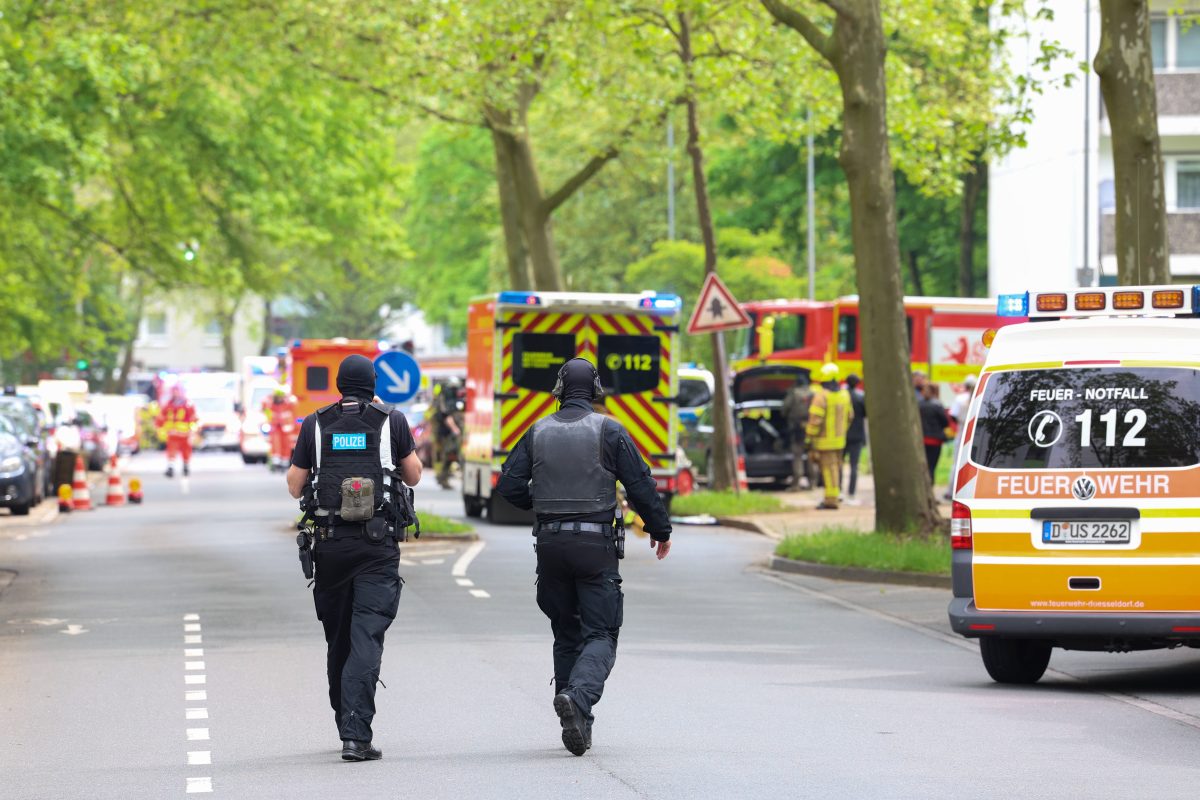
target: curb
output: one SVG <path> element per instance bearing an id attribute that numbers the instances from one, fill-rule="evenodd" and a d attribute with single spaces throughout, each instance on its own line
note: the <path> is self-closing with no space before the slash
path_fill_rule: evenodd
<path id="1" fill-rule="evenodd" d="M 740 517 L 715 517 L 717 525 L 732 528 L 749 531 L 755 533 L 773 538 L 779 538 L 772 531 L 752 518 Z"/>
<path id="2" fill-rule="evenodd" d="M 772 555 L 768 563 L 768 568 L 776 571 L 808 575 L 836 580 L 872 583 L 885 583 L 932 588 L 952 589 L 951 577 L 947 576 L 831 565 L 796 560 Z"/>

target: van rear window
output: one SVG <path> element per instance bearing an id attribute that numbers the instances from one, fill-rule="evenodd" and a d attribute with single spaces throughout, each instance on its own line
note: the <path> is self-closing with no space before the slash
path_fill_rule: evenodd
<path id="1" fill-rule="evenodd" d="M 970 459 L 983 467 L 1002 469 L 1163 468 L 1194 466 L 1200 462 L 1200 370 L 1181 368 L 1132 368 L 1112 367 L 1017 371 L 996 373 L 989 378 L 977 418 Z"/>

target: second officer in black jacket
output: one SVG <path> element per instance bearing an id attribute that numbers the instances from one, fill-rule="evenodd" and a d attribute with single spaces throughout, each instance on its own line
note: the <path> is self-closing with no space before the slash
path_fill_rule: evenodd
<path id="1" fill-rule="evenodd" d="M 594 706 L 599 701 L 614 661 L 623 608 L 614 521 L 619 513 L 616 482 L 620 481 L 634 510 L 642 516 L 658 560 L 669 554 L 671 525 L 650 471 L 627 432 L 617 421 L 593 411 L 592 402 L 603 394 L 595 367 L 583 358 L 568 360 L 559 371 L 554 393 L 561 403 L 558 412 L 535 423 L 509 454 L 497 490 L 515 506 L 536 512 L 537 603 L 552 624 L 555 688 L 554 707 L 562 726 L 562 742 L 577 757 L 590 748 Z"/>

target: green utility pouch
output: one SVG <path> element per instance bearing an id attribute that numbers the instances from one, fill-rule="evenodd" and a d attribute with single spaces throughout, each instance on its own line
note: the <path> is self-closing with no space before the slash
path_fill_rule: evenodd
<path id="1" fill-rule="evenodd" d="M 343 479 L 341 486 L 341 506 L 339 512 L 342 521 L 349 522 L 361 522 L 371 519 L 374 515 L 376 506 L 375 485 L 372 479 L 357 477 Z"/>

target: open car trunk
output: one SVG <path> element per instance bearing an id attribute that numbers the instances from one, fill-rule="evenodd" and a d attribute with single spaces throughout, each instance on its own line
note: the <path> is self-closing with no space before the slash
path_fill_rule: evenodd
<path id="1" fill-rule="evenodd" d="M 748 478 L 787 480 L 792 474 L 792 444 L 787 422 L 782 411 L 783 401 L 789 389 L 796 385 L 798 377 L 807 385 L 809 371 L 803 368 L 784 365 L 768 365 L 739 372 L 734 378 L 732 394 L 739 433 L 746 460 L 746 469 Z"/>

